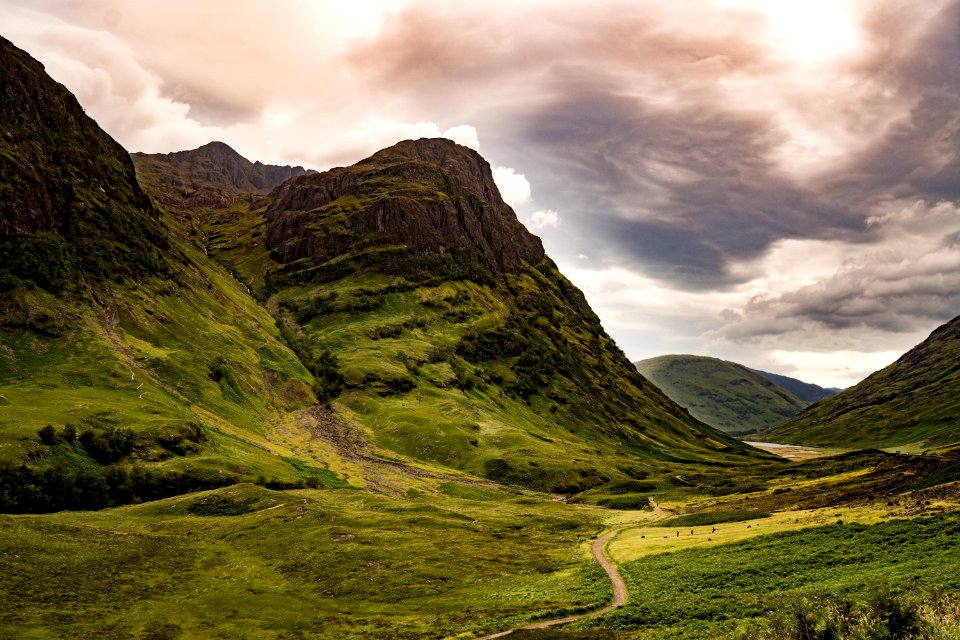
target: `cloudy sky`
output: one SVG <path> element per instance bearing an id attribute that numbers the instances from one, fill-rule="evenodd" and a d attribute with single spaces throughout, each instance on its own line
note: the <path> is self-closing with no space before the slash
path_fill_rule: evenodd
<path id="1" fill-rule="evenodd" d="M 401 139 L 443 135 L 478 149 L 492 163 L 503 194 L 569 277 L 584 290 L 606 327 L 632 359 L 682 352 L 719 356 L 827 386 L 848 386 L 899 356 L 960 308 L 960 2 L 944 0 L 691 0 L 610 2 L 551 0 L 462 2 L 407 0 L 296 1 L 208 0 L 0 0 L 0 33 L 42 61 L 50 74 L 73 91 L 91 116 L 131 151 L 169 152 L 221 139 L 251 159 L 321 169 L 352 163 Z"/>

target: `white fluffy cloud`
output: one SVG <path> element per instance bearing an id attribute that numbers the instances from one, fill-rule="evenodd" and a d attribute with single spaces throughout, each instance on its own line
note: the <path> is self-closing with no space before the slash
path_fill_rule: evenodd
<path id="1" fill-rule="evenodd" d="M 524 175 L 516 172 L 513 168 L 496 166 L 492 168 L 493 178 L 505 202 L 511 206 L 515 207 L 531 200 L 531 185 Z"/>
<path id="2" fill-rule="evenodd" d="M 459 144 L 470 148 L 479 152 L 480 148 L 478 133 L 475 127 L 468 125 L 459 125 L 450 128 L 442 133 L 442 137 L 448 138 Z"/>
<path id="3" fill-rule="evenodd" d="M 560 216 L 556 211 L 547 209 L 548 210 L 540 210 L 533 212 L 530 216 L 530 222 L 532 227 L 536 229 L 551 227 L 555 228 L 559 226 L 560 222 Z"/>

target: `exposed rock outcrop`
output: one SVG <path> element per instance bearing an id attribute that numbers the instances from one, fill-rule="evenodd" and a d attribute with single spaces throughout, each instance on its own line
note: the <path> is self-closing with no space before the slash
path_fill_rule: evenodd
<path id="1" fill-rule="evenodd" d="M 96 277 L 115 277 L 159 269 L 163 260 L 159 251 L 166 246 L 158 227 L 152 205 L 137 183 L 133 165 L 126 151 L 87 116 L 73 94 L 46 74 L 44 66 L 8 41 L 0 37 L 0 270 L 34 280 L 45 286 L 62 286 L 81 272 Z"/>
<path id="2" fill-rule="evenodd" d="M 238 193 L 266 193 L 288 179 L 311 172 L 301 166 L 278 166 L 249 161 L 225 143 L 214 141 L 195 149 L 164 154 L 131 153 L 141 180 L 155 191 L 168 196 L 169 204 L 188 204 L 192 206 L 207 206 L 206 202 L 213 198 L 212 193 L 221 193 L 220 200 Z"/>
<path id="3" fill-rule="evenodd" d="M 526 230 L 499 194 L 489 165 L 477 152 L 445 139 L 422 139 L 398 143 L 352 166 L 288 180 L 271 192 L 267 214 L 268 228 L 265 240 L 275 260 L 284 264 L 305 258 L 319 264 L 351 251 L 373 246 L 401 246 L 424 253 L 473 252 L 493 273 L 518 271 L 522 262 L 538 264 L 545 256 L 541 241 Z"/>

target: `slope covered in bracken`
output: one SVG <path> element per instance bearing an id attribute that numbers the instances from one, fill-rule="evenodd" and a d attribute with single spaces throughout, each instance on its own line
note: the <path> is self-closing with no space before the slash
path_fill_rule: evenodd
<path id="1" fill-rule="evenodd" d="M 831 398 L 819 402 L 787 422 L 765 433 L 761 436 L 773 441 L 808 445 L 853 448 L 871 447 L 921 449 L 960 442 L 960 318 L 956 318 L 933 331 L 929 337 L 889 366 L 871 375 L 861 382 Z"/>

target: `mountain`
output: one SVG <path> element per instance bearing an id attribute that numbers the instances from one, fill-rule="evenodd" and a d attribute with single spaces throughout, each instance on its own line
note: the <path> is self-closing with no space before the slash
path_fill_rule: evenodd
<path id="1" fill-rule="evenodd" d="M 313 484 L 363 487 L 387 494 L 437 490 L 437 484 L 473 477 L 566 494 L 642 477 L 669 479 L 680 465 L 746 464 L 764 455 L 698 422 L 639 375 L 602 328 L 580 292 L 564 278 L 498 194 L 489 165 L 477 153 L 446 140 L 404 141 L 352 166 L 314 175 L 297 169 L 269 170 L 216 143 L 185 154 L 133 155 L 142 192 L 129 157 L 30 56 L 3 41 L 4 93 L 4 210 L 5 292 L 0 302 L 0 496 L 7 511 L 99 507 L 247 481 L 275 488 Z M 297 174 L 265 193 L 266 187 L 290 173 Z"/>
<path id="2" fill-rule="evenodd" d="M 246 206 L 198 212 L 201 239 L 218 233 L 209 254 L 222 262 L 272 309 L 288 341 L 317 379 L 317 396 L 331 399 L 335 418 L 360 424 L 376 446 L 427 463 L 444 465 L 497 480 L 568 494 L 631 475 L 653 460 L 692 463 L 737 457 L 747 451 L 743 445 L 697 422 L 639 375 L 605 332 L 579 290 L 566 280 L 499 195 L 487 162 L 474 151 L 442 138 L 401 142 L 351 166 L 289 179 L 271 192 L 261 208 L 253 200 Z"/>
<path id="3" fill-rule="evenodd" d="M 812 406 L 789 421 L 763 433 L 762 438 L 777 442 L 815 446 L 854 448 L 898 448 L 917 450 L 960 442 L 960 316 L 936 329 L 929 337 L 889 366 L 871 375 L 858 384 Z"/>
<path id="4" fill-rule="evenodd" d="M 139 186 L 129 154 L 86 115 L 73 96 L 48 76 L 40 64 L 5 40 L 0 42 L 0 304 L 0 511 L 38 511 L 100 507 L 258 479 L 287 487 L 312 476 L 344 485 L 333 472 L 293 460 L 279 438 L 267 436 L 270 428 L 314 404 L 311 375 L 281 339 L 272 317 L 223 269 L 204 256 L 179 220 L 153 205 Z"/>
<path id="5" fill-rule="evenodd" d="M 130 159 L 125 150 L 88 118 L 74 96 L 47 76 L 42 65 L 0 37 L 0 109 L 3 127 L 0 133 L 0 277 L 7 287 L 17 279 L 29 280 L 52 289 L 63 288 L 80 277 L 108 279 L 163 273 L 167 242 L 160 229 L 156 212 L 138 185 Z"/>
<path id="6" fill-rule="evenodd" d="M 957 532 L 956 452 L 944 447 L 939 457 L 862 452 L 801 464 L 766 456 L 695 420 L 636 372 L 602 328 L 579 291 L 564 278 L 499 197 L 486 163 L 473 151 L 439 140 L 404 141 L 351 167 L 289 178 L 266 193 L 219 181 L 236 159 L 223 153 L 192 190 L 226 197 L 191 197 L 159 177 L 176 173 L 161 157 L 135 181 L 129 158 L 27 54 L 0 40 L 4 108 L 0 110 L 3 270 L 0 282 L 0 550 L 4 557 L 0 638 L 469 638 L 501 636 L 509 629 L 598 613 L 588 631 L 544 631 L 550 637 L 626 637 L 646 633 L 716 638 L 733 629 L 771 629 L 786 617 L 756 617 L 822 593 L 820 576 L 830 580 L 825 598 L 854 589 L 868 595 L 875 576 L 906 575 L 887 548 L 914 540 L 909 568 L 907 626 L 914 624 L 925 589 L 936 589 L 944 612 L 943 576 L 956 574 L 947 538 Z M 627 605 L 611 612 L 612 586 L 595 561 L 606 544 L 632 590 Z M 662 601 L 653 610 L 643 589 L 651 575 Z M 862 611 L 858 602 L 836 600 L 849 611 Z M 620 514 L 584 503 L 632 510 Z M 713 592 L 688 593 L 701 582 Z M 515 635 L 548 637 L 528 628 Z"/>
<path id="7" fill-rule="evenodd" d="M 819 401 L 833 396 L 843 390 L 839 388 L 824 388 L 812 383 L 807 383 L 790 377 L 754 369 L 751 370 L 790 392 L 798 398 L 808 404 L 812 404 Z"/>
<path id="8" fill-rule="evenodd" d="M 665 355 L 634 363 L 637 369 L 680 405 L 688 409 L 693 416 L 712 426 L 731 434 L 745 434 L 765 429 L 784 421 L 806 407 L 807 403 L 760 374 L 739 364 L 710 357 L 687 355 Z"/>
<path id="9" fill-rule="evenodd" d="M 302 167 L 269 165 L 249 161 L 223 142 L 213 141 L 196 149 L 164 154 L 131 153 L 140 180 L 157 186 L 155 193 L 162 196 L 172 204 L 188 204 L 194 206 L 221 206 L 229 201 L 233 195 L 240 193 L 267 193 L 287 179 L 309 173 Z"/>

